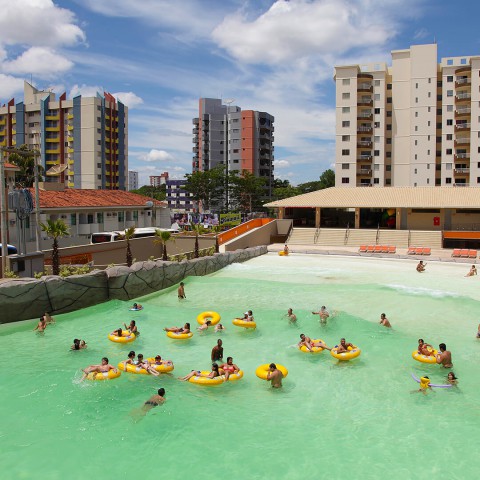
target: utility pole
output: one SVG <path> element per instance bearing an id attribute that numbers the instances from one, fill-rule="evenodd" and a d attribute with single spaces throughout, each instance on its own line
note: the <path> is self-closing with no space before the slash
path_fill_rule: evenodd
<path id="1" fill-rule="evenodd" d="M 5 195 L 5 173 L 4 166 L 5 162 L 4 153 L 4 149 L 0 146 L 0 209 L 1 225 L 0 223 L 1 233 L 2 252 L 1 259 L 1 275 L 3 279 L 5 277 L 6 269 L 6 262 L 8 253 L 7 236 L 7 209 Z"/>

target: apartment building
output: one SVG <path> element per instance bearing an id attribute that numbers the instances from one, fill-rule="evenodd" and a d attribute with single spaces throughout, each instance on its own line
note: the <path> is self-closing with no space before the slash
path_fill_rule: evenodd
<path id="1" fill-rule="evenodd" d="M 184 189 L 185 180 L 166 180 L 166 201 L 169 209 L 173 212 L 182 213 L 189 212 L 193 212 L 195 209 L 194 201 L 190 193 Z"/>
<path id="2" fill-rule="evenodd" d="M 268 113 L 250 110 L 243 110 L 238 106 L 228 104 L 223 104 L 221 99 L 201 98 L 199 102 L 199 117 L 193 119 L 193 153 L 192 171 L 205 171 L 213 168 L 220 164 L 226 165 L 228 171 L 247 171 L 258 177 L 265 178 L 266 182 L 266 196 L 270 198 L 274 177 L 274 135 L 274 117 Z"/>
<path id="3" fill-rule="evenodd" d="M 437 44 L 411 46 L 410 49 L 391 51 L 392 64 L 378 63 L 335 67 L 336 97 L 336 187 L 376 186 L 480 186 L 480 57 L 467 56 L 442 58 L 439 64 L 437 58 Z"/>
<path id="4" fill-rule="evenodd" d="M 137 190 L 139 187 L 139 180 L 138 171 L 128 171 L 128 190 Z"/>
<path id="5" fill-rule="evenodd" d="M 155 187 L 159 187 L 166 184 L 169 178 L 169 176 L 168 172 L 163 172 L 162 174 L 153 176 L 149 176 L 150 182 L 150 186 Z"/>
<path id="6" fill-rule="evenodd" d="M 99 94 L 95 97 L 84 97 L 80 95 L 68 100 L 65 92 L 57 98 L 53 92 L 37 89 L 25 81 L 24 86 L 24 99 L 16 104 L 13 98 L 0 108 L 0 146 L 19 146 L 23 144 L 40 152 L 40 162 L 46 172 L 45 182 L 59 182 L 68 188 L 126 190 L 127 186 L 128 158 L 128 108 L 109 93 Z"/>

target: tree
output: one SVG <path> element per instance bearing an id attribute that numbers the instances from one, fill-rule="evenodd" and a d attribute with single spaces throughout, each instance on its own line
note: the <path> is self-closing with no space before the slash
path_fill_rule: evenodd
<path id="1" fill-rule="evenodd" d="M 167 262 L 168 258 L 167 253 L 166 243 L 170 240 L 174 241 L 170 232 L 168 231 L 156 229 L 155 232 L 155 237 L 154 242 L 155 244 L 159 244 L 163 246 L 162 260 Z"/>
<path id="2" fill-rule="evenodd" d="M 290 185 L 289 185 L 285 187 L 277 187 L 273 189 L 272 199 L 274 200 L 278 200 L 295 196 L 300 194 L 303 193 L 298 187 L 294 187 Z"/>
<path id="3" fill-rule="evenodd" d="M 194 258 L 198 258 L 199 256 L 199 242 L 198 237 L 206 231 L 202 224 L 199 223 L 197 224 L 190 222 L 190 226 L 192 231 L 195 235 L 194 254 Z"/>
<path id="4" fill-rule="evenodd" d="M 299 192 L 299 194 L 303 194 L 308 193 L 315 191 L 320 190 L 320 185 L 321 185 L 320 181 L 310 181 L 312 182 L 308 182 L 300 184 L 299 184 L 297 188 Z"/>
<path id="5" fill-rule="evenodd" d="M 124 234 L 120 235 L 120 239 L 122 239 L 126 240 L 127 244 L 126 253 L 126 262 L 128 267 L 132 267 L 131 266 L 133 262 L 133 256 L 131 250 L 130 240 L 134 237 L 135 231 L 135 226 L 133 226 L 125 230 Z"/>
<path id="6" fill-rule="evenodd" d="M 335 186 L 335 172 L 331 169 L 327 169 L 321 174 L 320 179 L 320 189 L 330 188 Z"/>
<path id="7" fill-rule="evenodd" d="M 157 200 L 162 201 L 166 199 L 166 185 L 164 184 L 158 187 L 148 186 L 150 185 L 145 185 L 135 190 L 131 190 L 131 192 Z"/>
<path id="8" fill-rule="evenodd" d="M 191 174 L 185 174 L 186 181 L 185 182 L 184 189 L 192 194 L 194 201 L 202 203 L 203 210 L 209 210 L 213 207 L 217 207 L 220 202 L 224 200 L 225 182 L 225 169 L 223 165 L 219 165 L 211 170 L 194 172 Z"/>
<path id="9" fill-rule="evenodd" d="M 58 239 L 69 235 L 69 231 L 68 227 L 63 220 L 54 220 L 48 219 L 47 224 L 41 223 L 40 224 L 41 229 L 47 234 L 47 236 L 53 239 L 52 258 L 52 271 L 53 275 L 59 275 L 60 271 L 60 262 L 58 248 Z"/>
<path id="10" fill-rule="evenodd" d="M 21 169 L 16 176 L 17 182 L 26 188 L 32 187 L 34 185 L 35 177 L 35 158 L 28 146 L 23 144 L 17 149 L 25 152 L 25 154 L 11 153 L 7 160 Z M 40 165 L 38 166 L 39 172 L 39 181 L 44 180 L 41 176 L 44 171 L 43 167 Z"/>
<path id="11" fill-rule="evenodd" d="M 237 207 L 240 211 L 247 212 L 257 211 L 263 208 L 265 193 L 265 188 L 266 182 L 264 178 L 258 177 L 248 171 L 244 170 L 241 175 L 236 171 L 232 172 L 229 177 L 231 203 Z"/>

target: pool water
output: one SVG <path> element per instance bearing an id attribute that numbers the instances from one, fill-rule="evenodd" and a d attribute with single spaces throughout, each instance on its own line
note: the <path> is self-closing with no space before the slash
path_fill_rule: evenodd
<path id="1" fill-rule="evenodd" d="M 178 301 L 175 287 L 137 300 L 146 307 L 140 312 L 129 312 L 127 302 L 115 301 L 56 317 L 57 323 L 42 336 L 31 332 L 37 322 L 24 322 L 0 327 L 0 348 L 6 361 L 1 376 L 2 420 L 0 424 L 0 445 L 3 479 L 85 479 L 163 478 L 296 479 L 312 475 L 317 478 L 406 479 L 423 472 L 427 475 L 462 479 L 476 476 L 478 452 L 476 440 L 480 431 L 478 371 L 480 340 L 474 339 L 479 321 L 480 291 L 478 277 L 465 278 L 469 265 L 428 262 L 426 273 L 417 274 L 414 261 L 307 255 L 278 256 L 270 253 L 241 264 L 232 265 L 210 276 L 185 278 L 187 300 Z M 124 373 L 112 381 L 78 383 L 82 369 L 106 356 L 114 366 L 132 349 L 149 357 L 158 354 L 175 362 L 174 375 L 148 376 Z M 435 346 L 444 341 L 453 356 L 454 370 L 459 379 L 459 388 L 434 389 L 426 395 L 414 392 L 419 388 L 410 376 L 428 374 L 434 383 L 444 384 L 446 371 L 438 366 L 419 364 L 410 356 L 420 337 Z M 223 338 L 224 358 L 231 355 L 245 373 L 244 379 L 211 388 L 178 381 L 177 376 L 210 366 L 210 353 L 218 338 Z M 184 342 L 168 339 L 161 328 L 190 322 L 196 327 L 196 315 L 205 310 L 218 310 L 227 329 L 219 335 L 209 331 Z M 303 332 L 332 346 L 342 337 L 362 348 L 362 356 L 350 362 L 338 362 L 326 351 L 316 355 L 300 353 L 294 346 Z M 257 365 L 274 361 L 290 370 L 283 389 L 275 390 L 254 375 Z M 123 345 L 108 341 L 108 333 L 135 318 L 141 334 L 134 343 Z M 161 386 L 165 388 L 168 401 L 141 418 L 136 414 L 141 406 Z M 251 308 L 259 327 L 254 332 L 234 327 L 230 320 Z M 335 314 L 324 327 L 313 314 L 322 304 Z M 87 340 L 88 350 L 69 352 L 74 337 Z M 298 317 L 297 325 L 290 325 L 284 314 L 291 306 Z M 386 313 L 394 329 L 377 325 L 382 312 Z"/>

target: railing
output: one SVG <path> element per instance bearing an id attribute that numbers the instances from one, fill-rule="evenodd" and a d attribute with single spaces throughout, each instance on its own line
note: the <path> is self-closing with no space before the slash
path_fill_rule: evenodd
<path id="1" fill-rule="evenodd" d="M 469 123 L 459 123 L 455 125 L 456 130 L 469 129 L 471 128 L 471 124 Z"/>
<path id="2" fill-rule="evenodd" d="M 480 231 L 480 223 L 467 223 L 463 224 L 452 224 L 450 230 L 457 231 Z"/>
<path id="3" fill-rule="evenodd" d="M 378 223 L 377 227 L 376 238 L 375 243 L 376 241 L 376 245 L 378 245 L 379 237 L 380 230 L 380 226 Z"/>
<path id="4" fill-rule="evenodd" d="M 407 245 L 409 248 L 411 244 L 411 230 L 408 230 L 408 234 Z"/>
<path id="5" fill-rule="evenodd" d="M 462 78 L 456 79 L 456 84 L 459 85 L 463 84 L 467 84 L 471 83 L 471 79 L 467 77 Z"/>
<path id="6" fill-rule="evenodd" d="M 372 171 L 370 170 L 372 169 L 367 169 L 361 168 L 356 172 L 360 175 L 370 175 Z"/>
<path id="7" fill-rule="evenodd" d="M 470 172 L 470 169 L 468 168 L 455 168 L 454 171 L 454 173 L 462 174 L 466 174 Z"/>
<path id="8" fill-rule="evenodd" d="M 470 138 L 468 137 L 464 137 L 466 138 L 458 138 L 454 141 L 458 144 L 465 144 L 470 143 Z"/>
<path id="9" fill-rule="evenodd" d="M 318 238 L 320 234 L 320 227 L 317 227 L 314 235 L 314 243 L 317 243 Z"/>
<path id="10" fill-rule="evenodd" d="M 456 95 L 456 99 L 461 100 L 467 99 L 471 98 L 471 94 L 469 93 L 459 93 Z"/>
<path id="11" fill-rule="evenodd" d="M 454 183 L 453 186 L 456 187 L 468 187 L 469 185 L 469 183 Z"/>
<path id="12" fill-rule="evenodd" d="M 369 132 L 373 130 L 374 129 L 370 126 L 360 126 L 358 127 L 357 128 L 357 132 Z"/>
<path id="13" fill-rule="evenodd" d="M 349 236 L 349 225 L 347 222 L 347 225 L 344 238 L 344 245 L 347 245 Z"/>
<path id="14" fill-rule="evenodd" d="M 470 153 L 457 153 L 456 155 L 455 153 L 455 158 L 462 159 L 470 158 Z"/>
<path id="15" fill-rule="evenodd" d="M 372 146 L 372 142 L 370 141 L 358 141 L 357 144 L 357 146 L 364 147 L 370 147 Z"/>
<path id="16" fill-rule="evenodd" d="M 467 107 L 463 108 L 457 108 L 455 111 L 456 114 L 467 114 L 471 113 L 471 108 Z"/>

